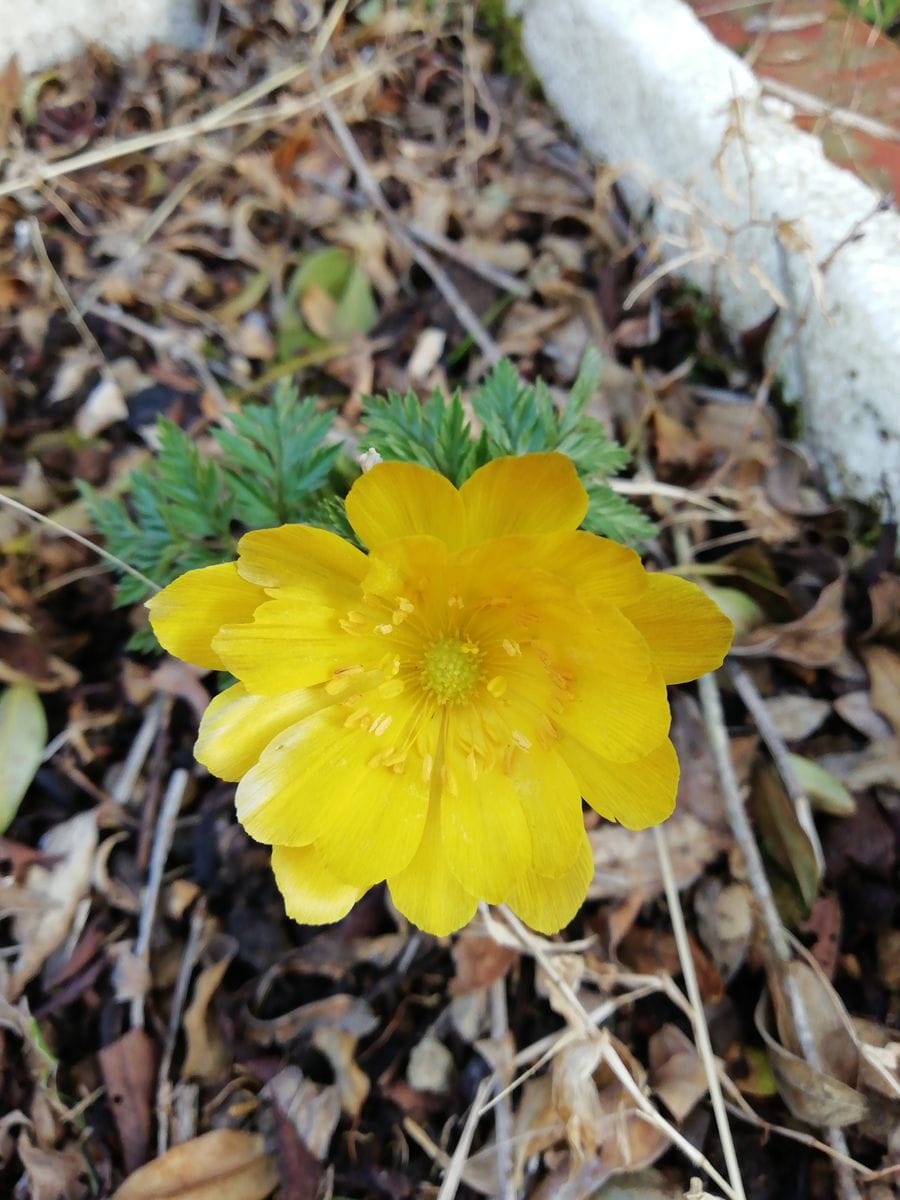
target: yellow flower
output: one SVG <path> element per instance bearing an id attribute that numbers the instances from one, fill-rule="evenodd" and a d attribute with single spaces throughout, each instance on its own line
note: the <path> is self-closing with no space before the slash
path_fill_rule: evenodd
<path id="1" fill-rule="evenodd" d="M 273 846 L 272 865 L 289 914 L 305 924 L 336 921 L 369 888 L 386 879 L 394 903 L 416 926 L 446 935 L 471 919 L 478 901 L 505 902 L 532 928 L 551 933 L 570 921 L 583 901 L 594 869 L 582 818 L 582 797 L 601 815 L 635 830 L 662 821 L 673 809 L 679 767 L 670 740 L 666 684 L 689 680 L 719 665 L 731 640 L 731 624 L 697 587 L 676 577 L 647 573 L 633 550 L 578 530 L 588 499 L 569 459 L 557 453 L 498 459 L 477 471 L 459 490 L 438 473 L 407 463 L 382 463 L 356 481 L 345 502 L 350 521 L 368 555 L 331 533 L 298 524 L 249 533 L 240 540 L 238 562 L 194 570 L 174 581 L 149 603 L 153 628 L 166 650 L 199 666 L 230 671 L 240 682 L 212 700 L 201 725 L 195 756 L 215 774 L 238 783 L 237 816 L 251 836 Z"/>

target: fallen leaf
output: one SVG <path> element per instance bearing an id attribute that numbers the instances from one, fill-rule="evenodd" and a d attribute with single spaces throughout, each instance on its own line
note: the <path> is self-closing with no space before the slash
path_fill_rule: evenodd
<path id="1" fill-rule="evenodd" d="M 759 767 L 754 775 L 752 795 L 753 812 L 763 846 L 784 873 L 787 880 L 792 881 L 804 908 L 804 916 L 808 913 L 818 893 L 820 872 L 815 853 L 807 835 L 800 823 L 795 809 L 775 768 L 768 763 Z"/>
<path id="2" fill-rule="evenodd" d="M 111 377 L 104 377 L 90 392 L 74 419 L 74 427 L 79 436 L 86 439 L 92 438 L 113 424 L 128 419 L 128 408 L 120 384 Z"/>
<path id="3" fill-rule="evenodd" d="M 322 1024 L 314 1031 L 312 1043 L 328 1060 L 333 1072 L 340 1097 L 342 1111 L 353 1119 L 358 1118 L 371 1089 L 369 1077 L 354 1060 L 358 1039 L 351 1033 Z"/>
<path id="4" fill-rule="evenodd" d="M 276 1163 L 265 1151 L 262 1137 L 254 1133 L 219 1128 L 176 1146 L 132 1174 L 114 1194 L 113 1200 L 265 1200 L 279 1183 Z"/>
<path id="5" fill-rule="evenodd" d="M 411 1053 L 407 1070 L 407 1081 L 415 1090 L 441 1095 L 448 1091 L 454 1075 L 453 1056 L 444 1044 L 434 1037 L 426 1034 L 414 1047 Z"/>
<path id="6" fill-rule="evenodd" d="M 869 692 L 861 690 L 846 693 L 834 700 L 834 708 L 842 720 L 871 740 L 878 740 L 890 737 L 892 733 L 891 726 L 884 717 L 873 708 Z"/>
<path id="7" fill-rule="evenodd" d="M 212 939 L 205 952 L 212 960 L 199 974 L 194 984 L 191 1002 L 184 1015 L 183 1024 L 187 1042 L 187 1051 L 181 1073 L 182 1080 L 197 1079 L 203 1082 L 212 1082 L 227 1072 L 230 1058 L 209 1009 L 210 1003 L 238 949 L 236 939 L 224 936 Z"/>
<path id="8" fill-rule="evenodd" d="M 842 577 L 823 588 L 813 608 L 799 619 L 785 624 L 760 626 L 740 641 L 735 650 L 745 656 L 759 657 L 772 656 L 813 668 L 827 667 L 837 661 L 844 649 L 845 618 L 843 613 L 844 581 Z"/>
<path id="9" fill-rule="evenodd" d="M 747 885 L 737 882 L 725 884 L 713 875 L 702 880 L 694 892 L 693 902 L 700 936 L 723 982 L 727 983 L 743 963 L 750 944 L 754 924 L 752 896 Z"/>
<path id="10" fill-rule="evenodd" d="M 47 728 L 45 712 L 36 690 L 32 684 L 23 682 L 8 687 L 0 700 L 0 834 L 4 833 L 15 816 L 41 762 L 47 739 Z"/>
<path id="11" fill-rule="evenodd" d="M 520 958 L 515 950 L 499 945 L 493 938 L 463 933 L 453 944 L 451 951 L 455 967 L 455 975 L 450 986 L 452 994 L 458 995 L 487 989 L 507 974 L 512 964 Z"/>
<path id="12" fill-rule="evenodd" d="M 765 700 L 765 706 L 772 721 L 782 738 L 789 742 L 800 741 L 808 737 L 817 730 L 828 717 L 831 707 L 828 702 L 800 694 L 785 694 Z"/>
<path id="13" fill-rule="evenodd" d="M 637 890 L 650 899 L 662 893 L 663 883 L 652 830 L 634 832 L 617 825 L 604 824 L 590 831 L 589 836 L 594 856 L 595 876 L 587 894 L 590 899 L 626 897 Z M 680 890 L 689 887 L 701 874 L 705 866 L 728 846 L 728 838 L 705 825 L 689 812 L 676 810 L 675 814 L 665 824 L 665 837 L 676 881 Z"/>
<path id="14" fill-rule="evenodd" d="M 20 948 L 9 984 L 9 996 L 16 998 L 29 981 L 38 973 L 46 960 L 65 940 L 78 904 L 89 890 L 98 838 L 96 809 L 78 815 L 52 828 L 41 841 L 41 849 L 48 855 L 58 856 L 52 867 L 46 867 L 36 864 L 29 868 L 25 886 L 44 901 L 43 911 L 18 914 L 14 923 L 14 936 Z"/>
<path id="15" fill-rule="evenodd" d="M 833 989 L 804 962 L 792 962 L 779 971 L 770 970 L 769 987 L 761 996 L 755 1012 L 756 1027 L 765 1042 L 780 1093 L 793 1115 L 811 1124 L 829 1127 L 841 1127 L 861 1121 L 867 1112 L 865 1100 L 856 1087 L 860 1068 L 860 1056 L 857 1040 L 839 999 Z M 800 997 L 808 1028 L 821 1063 L 821 1069 L 813 1066 L 803 1057 L 787 995 L 792 990 Z M 777 1039 L 770 1027 L 773 1005 L 769 998 L 774 1000 L 774 1013 L 778 1034 Z"/>
<path id="16" fill-rule="evenodd" d="M 900 655 L 888 647 L 880 645 L 871 645 L 862 648 L 861 652 L 870 678 L 872 706 L 888 720 L 896 735 L 900 736 Z"/>
<path id="17" fill-rule="evenodd" d="M 666 1024 L 652 1035 L 648 1044 L 650 1086 L 678 1124 L 682 1123 L 705 1095 L 708 1089 L 708 1080 L 697 1049 L 684 1032 L 674 1025 Z"/>
<path id="18" fill-rule="evenodd" d="M 29 1200 L 63 1200 L 85 1194 L 80 1182 L 88 1173 L 88 1165 L 84 1155 L 78 1146 L 72 1145 L 59 1149 L 44 1149 L 33 1144 L 26 1133 L 21 1133 L 17 1143 L 17 1151 L 25 1170 L 25 1174 L 29 1187 L 28 1193 Z"/>
<path id="19" fill-rule="evenodd" d="M 319 1162 L 324 1161 L 328 1155 L 334 1133 L 341 1116 L 340 1092 L 335 1085 L 322 1086 L 306 1078 L 298 1067 L 290 1066 L 284 1068 L 267 1083 L 262 1093 L 285 1115 L 306 1147 Z"/>
<path id="20" fill-rule="evenodd" d="M 101 1048 L 98 1056 L 104 1082 L 119 1136 L 126 1173 L 131 1174 L 146 1162 L 152 1122 L 151 1106 L 156 1080 L 155 1045 L 143 1029 L 133 1028 L 116 1040 Z"/>

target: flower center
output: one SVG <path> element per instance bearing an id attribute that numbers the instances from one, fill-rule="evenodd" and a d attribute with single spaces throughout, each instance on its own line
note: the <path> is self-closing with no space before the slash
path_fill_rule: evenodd
<path id="1" fill-rule="evenodd" d="M 424 685 L 441 704 L 459 703 L 467 699 L 477 684 L 481 674 L 480 650 L 473 642 L 456 638 L 445 638 L 434 643 L 425 650 L 421 666 L 421 678 Z"/>

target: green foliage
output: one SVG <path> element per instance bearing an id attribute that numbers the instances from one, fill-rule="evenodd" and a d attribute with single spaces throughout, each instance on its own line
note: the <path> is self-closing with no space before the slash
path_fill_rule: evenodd
<path id="1" fill-rule="evenodd" d="M 110 551 L 162 587 L 184 571 L 234 559 L 237 539 L 244 530 L 304 521 L 345 533 L 347 526 L 342 504 L 326 493 L 327 480 L 341 450 L 340 443 L 325 444 L 333 423 L 330 414 L 319 412 L 313 399 L 298 400 L 296 388 L 280 384 L 270 404 L 249 405 L 229 418 L 230 427 L 211 431 L 221 453 L 216 460 L 204 456 L 191 438 L 173 423 L 161 418 L 157 427 L 159 450 L 152 462 L 131 473 L 123 498 L 104 496 L 86 484 L 80 489 L 93 525 L 102 534 Z M 121 607 L 146 600 L 151 591 L 141 580 L 125 575 L 117 586 L 116 603 Z M 156 644 L 149 629 L 137 633 L 129 645 L 134 650 L 152 650 Z"/>
<path id="2" fill-rule="evenodd" d="M 241 532 L 295 522 L 314 524 L 355 542 L 345 511 L 346 472 L 338 467 L 343 445 L 332 436 L 332 415 L 320 411 L 312 398 L 299 399 L 296 388 L 281 382 L 270 402 L 248 405 L 209 431 L 217 452 L 208 456 L 180 427 L 165 419 L 158 422 L 158 454 L 145 466 L 131 473 L 121 497 L 103 495 L 87 485 L 80 488 L 90 517 L 110 552 L 162 587 L 187 570 L 233 560 Z M 589 494 L 589 508 L 584 524 L 588 530 L 632 545 L 654 536 L 654 526 L 636 507 L 609 487 L 608 480 L 628 464 L 628 452 L 611 438 L 587 409 L 601 377 L 600 355 L 589 353 L 565 403 L 557 408 L 545 383 L 524 383 L 510 362 L 502 361 L 465 401 L 457 393 L 448 400 L 438 392 L 422 402 L 413 394 L 369 398 L 365 412 L 361 447 L 373 446 L 385 459 L 416 462 L 438 471 L 460 486 L 478 467 L 497 457 L 558 450 L 570 456 Z M 151 589 L 139 579 L 126 574 L 117 586 L 116 603 L 127 606 L 145 600 Z M 153 650 L 157 646 L 150 630 L 142 630 L 131 640 L 130 649 Z"/>
<path id="3" fill-rule="evenodd" d="M 887 29 L 900 22 L 900 0 L 840 0 L 845 8 L 858 15 L 868 22 L 880 29 Z"/>
<path id="4" fill-rule="evenodd" d="M 588 352 L 564 407 L 557 409 L 546 385 L 540 380 L 533 385 L 522 380 L 509 360 L 501 361 L 471 395 L 469 405 L 482 430 L 477 436 L 458 393 L 447 401 L 439 392 L 422 402 L 413 394 L 369 398 L 364 412 L 365 444 L 374 447 L 383 458 L 416 462 L 441 472 L 458 486 L 486 461 L 503 456 L 556 450 L 569 455 L 588 491 L 591 501 L 584 527 L 594 532 L 631 545 L 654 537 L 654 526 L 636 507 L 608 487 L 607 480 L 628 465 L 629 453 L 609 437 L 601 424 L 586 411 L 600 379 L 603 361 L 595 351 Z"/>

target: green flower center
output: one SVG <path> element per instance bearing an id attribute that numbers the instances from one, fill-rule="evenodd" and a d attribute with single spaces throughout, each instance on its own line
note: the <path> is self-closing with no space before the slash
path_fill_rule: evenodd
<path id="1" fill-rule="evenodd" d="M 441 704 L 460 703 L 467 699 L 479 681 L 481 674 L 481 653 L 475 643 L 454 638 L 445 638 L 434 643 L 424 651 L 421 668 L 421 678 L 424 685 Z"/>

